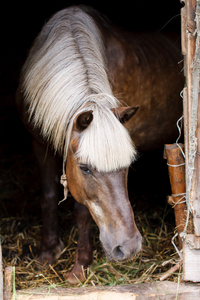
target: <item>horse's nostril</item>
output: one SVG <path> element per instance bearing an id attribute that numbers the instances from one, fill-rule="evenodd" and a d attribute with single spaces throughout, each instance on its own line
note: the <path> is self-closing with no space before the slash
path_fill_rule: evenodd
<path id="1" fill-rule="evenodd" d="M 113 251 L 113 256 L 114 254 L 115 259 L 123 259 L 124 258 L 124 254 L 122 250 L 122 246 L 118 246 L 116 247 L 115 247 Z"/>

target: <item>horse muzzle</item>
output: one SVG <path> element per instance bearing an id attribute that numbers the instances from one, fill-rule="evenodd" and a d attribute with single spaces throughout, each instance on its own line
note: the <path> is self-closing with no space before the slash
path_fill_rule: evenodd
<path id="1" fill-rule="evenodd" d="M 141 249 L 142 245 L 142 237 L 139 231 L 136 232 L 133 237 L 129 238 L 120 233 L 118 238 L 116 239 L 115 239 L 107 233 L 107 235 L 105 231 L 101 232 L 101 229 L 100 232 L 100 240 L 107 256 L 109 260 L 113 260 L 120 261 L 132 259 Z"/>

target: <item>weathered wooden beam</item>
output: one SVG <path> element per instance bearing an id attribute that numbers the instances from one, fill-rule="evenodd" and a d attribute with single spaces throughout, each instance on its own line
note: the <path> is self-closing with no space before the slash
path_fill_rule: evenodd
<path id="1" fill-rule="evenodd" d="M 193 218 L 194 234 L 188 234 L 186 229 L 183 244 L 183 279 L 189 281 L 200 282 L 200 201 L 200 89 L 199 85 L 200 77 L 200 0 L 185 0 L 185 6 L 182 10 L 181 15 L 182 13 L 182 52 L 185 57 L 184 61 L 185 63 L 186 87 L 183 92 L 184 116 L 185 148 L 186 174 L 186 195 L 188 210 L 188 212 L 191 212 Z"/>
<path id="2" fill-rule="evenodd" d="M 183 244 L 183 273 L 184 271 L 183 277 L 185 281 L 188 281 L 199 282 L 200 278 L 200 251 L 198 247 L 197 250 L 195 245 L 197 244 L 195 235 L 193 234 L 189 234 L 187 235 L 187 239 Z"/>
<path id="3" fill-rule="evenodd" d="M 9 266 L 5 268 L 4 277 L 4 300 L 11 300 L 12 298 L 12 287 L 13 271 L 13 267 Z"/>
<path id="4" fill-rule="evenodd" d="M 192 117 L 197 119 L 194 122 L 194 129 L 191 128 L 191 138 L 194 142 L 196 147 L 194 155 L 195 155 L 194 160 L 194 169 L 192 179 L 191 192 L 190 201 L 193 212 L 194 226 L 195 235 L 200 237 L 200 89 L 199 85 L 200 81 L 200 3 L 198 0 L 197 3 L 195 13 L 196 13 L 195 17 L 196 27 L 194 34 L 196 38 L 195 43 L 195 51 L 193 61 L 193 70 L 192 74 L 193 84 L 192 95 L 193 99 L 192 100 L 193 104 L 192 109 L 193 109 L 192 113 Z"/>
<path id="5" fill-rule="evenodd" d="M 200 236 L 200 162 L 200 113 L 200 98 L 199 94 L 200 64 L 199 59 L 200 55 L 199 42 L 199 26 L 199 17 L 200 12 L 199 7 L 199 1 L 193 0 L 185 2 L 185 16 L 186 24 L 182 24 L 182 31 L 185 30 L 186 49 L 187 89 L 187 101 L 186 108 L 184 108 L 185 132 L 185 137 L 187 141 L 185 145 L 186 151 L 186 168 L 187 172 L 186 177 L 186 190 L 187 198 L 190 203 L 190 208 L 193 214 L 194 222 L 195 235 Z M 184 48 L 182 52 L 186 52 Z"/>
<path id="6" fill-rule="evenodd" d="M 164 281 L 160 282 L 126 285 L 111 287 L 95 287 L 91 288 L 87 287 L 68 289 L 62 288 L 54 288 L 50 289 L 49 287 L 43 288 L 41 287 L 36 290 L 18 291 L 17 294 L 17 300 L 40 300 L 44 299 L 49 300 L 108 300 L 112 299 L 117 300 L 147 300 L 152 299 L 172 300 L 177 299 L 181 300 L 196 299 L 200 299 L 200 286 L 192 284 L 177 283 L 173 282 Z"/>

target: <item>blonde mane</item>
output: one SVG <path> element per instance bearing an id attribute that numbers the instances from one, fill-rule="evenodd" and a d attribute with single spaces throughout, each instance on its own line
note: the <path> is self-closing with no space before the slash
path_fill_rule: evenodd
<path id="1" fill-rule="evenodd" d="M 22 78 L 22 85 L 26 103 L 27 104 L 29 117 L 35 127 L 39 128 L 43 137 L 53 145 L 54 149 L 64 156 L 68 150 L 74 116 L 83 109 L 87 103 L 93 101 L 94 120 L 87 130 L 85 130 L 80 141 L 80 148 L 77 154 L 78 157 L 87 161 L 100 170 L 108 171 L 129 165 L 135 154 L 135 150 L 127 132 L 114 115 L 110 112 L 110 108 L 115 108 L 119 106 L 118 100 L 113 96 L 106 69 L 105 58 L 105 51 L 100 31 L 92 17 L 79 7 L 72 7 L 63 10 L 54 15 L 46 24 L 37 38 L 31 50 L 23 69 Z M 107 156 L 98 155 L 98 153 L 107 151 Z M 103 164 L 103 159 L 98 159 L 100 156 L 105 158 L 107 162 Z M 113 164 L 110 156 L 114 155 Z M 104 143 L 99 141 L 105 137 Z M 120 137 L 116 137 L 120 131 Z M 112 133 L 115 129 L 116 133 Z M 123 151 L 119 149 L 122 147 Z"/>

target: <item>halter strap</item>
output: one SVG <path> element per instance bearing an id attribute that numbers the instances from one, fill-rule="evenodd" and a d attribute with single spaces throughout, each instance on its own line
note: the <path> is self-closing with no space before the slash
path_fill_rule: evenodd
<path id="1" fill-rule="evenodd" d="M 67 175 L 66 177 L 65 170 L 66 161 L 64 158 L 63 165 L 63 174 L 61 175 L 60 182 L 63 186 L 64 188 L 64 198 L 60 201 L 59 201 L 58 205 L 60 205 L 63 201 L 67 200 L 68 192 Z"/>

